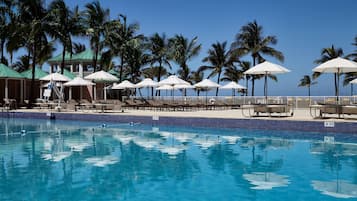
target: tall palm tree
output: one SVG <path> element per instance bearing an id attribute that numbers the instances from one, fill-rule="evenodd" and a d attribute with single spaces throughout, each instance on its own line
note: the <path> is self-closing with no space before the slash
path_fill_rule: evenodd
<path id="1" fill-rule="evenodd" d="M 301 79 L 299 84 L 298 87 L 307 87 L 308 89 L 308 95 L 310 98 L 311 92 L 310 94 L 311 90 L 311 85 L 313 85 L 317 83 L 318 82 L 313 82 L 310 76 L 308 75 L 303 75 L 305 76 Z"/>
<path id="2" fill-rule="evenodd" d="M 270 56 L 280 61 L 284 61 L 284 57 L 283 53 L 270 46 L 277 44 L 277 40 L 276 36 L 269 36 L 263 37 L 263 27 L 259 25 L 255 20 L 241 27 L 240 32 L 236 36 L 235 40 L 231 46 L 232 51 L 237 55 L 245 55 L 250 54 L 253 62 L 253 66 L 264 61 L 263 55 Z M 255 79 L 259 79 L 261 77 L 252 76 L 252 96 L 254 96 Z"/>
<path id="3" fill-rule="evenodd" d="M 171 68 L 169 51 L 169 47 L 168 40 L 165 34 L 162 34 L 161 36 L 157 33 L 154 34 L 154 35 L 149 38 L 149 41 L 148 48 L 151 54 L 150 62 L 152 66 L 155 66 L 155 64 L 158 64 L 159 69 L 158 70 L 158 74 L 157 81 L 159 82 L 161 78 L 161 72 L 165 65 L 169 67 L 170 70 Z"/>
<path id="4" fill-rule="evenodd" d="M 151 62 L 148 54 L 144 53 L 144 52 L 142 47 L 133 47 L 129 49 L 128 50 L 125 55 L 125 59 L 127 62 L 127 67 L 125 75 L 131 82 L 135 83 L 139 82 L 141 75 L 142 71 L 142 67 Z M 161 68 L 159 73 L 160 75 L 161 73 Z"/>
<path id="5" fill-rule="evenodd" d="M 100 52 L 102 47 L 100 45 L 104 34 L 105 28 L 105 26 L 107 26 L 109 22 L 109 9 L 106 9 L 102 8 L 99 1 L 94 1 L 96 2 L 89 3 L 85 5 L 86 10 L 84 12 L 84 21 L 86 25 L 86 35 L 90 36 L 90 41 L 91 47 L 94 51 L 93 65 L 94 71 L 96 71 L 98 60 L 98 56 Z"/>
<path id="6" fill-rule="evenodd" d="M 44 7 L 44 2 L 41 0 L 23 0 L 17 2 L 18 19 L 18 23 L 15 35 L 21 35 L 26 37 L 26 46 L 29 50 L 32 56 L 32 77 L 31 82 L 30 95 L 29 106 L 31 106 L 34 100 L 34 96 L 35 86 L 34 84 L 35 80 L 35 67 L 38 61 L 37 57 L 41 52 L 42 48 L 47 46 L 46 44 L 48 43 L 46 34 L 48 29 L 48 16 L 47 11 Z"/>
<path id="7" fill-rule="evenodd" d="M 232 56 L 231 52 L 228 50 L 226 50 L 226 46 L 227 42 L 220 43 L 218 42 L 214 44 L 213 43 L 211 49 L 208 50 L 208 56 L 202 59 L 204 60 L 201 61 L 210 63 L 210 65 L 206 65 L 202 66 L 197 70 L 202 71 L 207 71 L 207 70 L 211 71 L 207 78 L 210 78 L 214 76 L 217 76 L 217 83 L 219 84 L 221 80 L 221 74 L 228 68 L 233 67 L 234 62 L 238 61 L 236 59 L 237 57 Z M 216 92 L 216 96 L 218 95 L 218 91 L 219 89 L 217 87 Z"/>
<path id="8" fill-rule="evenodd" d="M 343 50 L 340 48 L 335 48 L 333 44 L 330 48 L 323 48 L 321 51 L 321 58 L 318 59 L 314 61 L 314 63 L 319 64 L 320 64 L 333 59 L 339 57 L 343 56 Z M 338 73 L 334 73 L 335 90 L 335 94 L 337 97 L 338 91 L 337 74 Z M 314 73 L 313 78 L 315 78 L 319 77 L 320 73 Z"/>
<path id="9" fill-rule="evenodd" d="M 83 28 L 80 23 L 81 18 L 79 11 L 78 6 L 72 11 L 68 8 L 63 0 L 54 0 L 49 6 L 49 13 L 51 20 L 49 32 L 52 38 L 59 40 L 63 47 L 62 51 L 61 72 L 62 75 L 64 70 L 65 64 L 65 55 L 66 51 L 73 53 L 72 52 L 72 35 L 78 35 L 83 33 Z"/>
<path id="10" fill-rule="evenodd" d="M 352 43 L 353 47 L 354 45 L 356 49 L 355 48 L 354 52 L 346 56 L 349 58 L 353 60 L 353 61 L 357 61 L 357 35 L 354 39 L 354 43 Z"/>
<path id="11" fill-rule="evenodd" d="M 169 41 L 170 47 L 172 52 L 171 52 L 173 60 L 180 66 L 180 70 L 179 68 L 178 73 L 180 75 L 181 79 L 188 81 L 189 80 L 190 70 L 187 64 L 187 62 L 198 55 L 201 49 L 201 44 L 197 44 L 198 37 L 195 37 L 191 40 L 190 40 L 186 38 L 182 35 L 175 35 L 173 38 L 169 39 Z"/>
<path id="12" fill-rule="evenodd" d="M 135 48 L 141 45 L 141 43 L 144 38 L 144 36 L 140 34 L 136 34 L 136 33 L 139 29 L 139 24 L 135 23 L 128 24 L 127 21 L 127 17 L 124 15 L 120 14 L 118 19 L 121 25 L 119 29 L 118 30 L 118 38 L 116 39 L 115 50 L 115 54 L 120 56 L 120 61 L 119 76 L 119 80 L 122 81 L 123 79 L 123 69 L 125 62 L 125 56 L 126 52 L 132 48 Z"/>
<path id="13" fill-rule="evenodd" d="M 0 59 L 1 63 L 8 64 L 8 62 L 6 58 L 4 56 L 5 47 L 5 43 L 9 40 L 9 35 L 11 35 L 12 31 L 10 28 L 12 21 L 14 18 L 15 13 L 14 12 L 15 2 L 10 0 L 1 0 L 0 3 L 0 53 L 1 57 Z"/>

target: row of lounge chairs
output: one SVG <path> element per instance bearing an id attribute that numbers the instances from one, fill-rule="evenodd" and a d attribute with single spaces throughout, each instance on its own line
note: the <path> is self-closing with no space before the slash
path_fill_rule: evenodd
<path id="1" fill-rule="evenodd" d="M 204 109 L 206 110 L 225 109 L 233 109 L 238 108 L 241 106 L 238 104 L 232 104 L 226 103 L 222 101 L 211 100 L 206 102 L 196 101 L 184 101 L 162 100 L 155 100 L 135 99 L 129 99 L 124 101 L 123 107 L 125 108 L 138 109 L 158 110 L 163 111 L 167 110 L 172 111 L 188 111 Z"/>
<path id="2" fill-rule="evenodd" d="M 326 118 L 331 116 L 332 115 L 337 115 L 338 118 L 345 118 L 345 115 L 351 116 L 352 115 L 357 115 L 357 104 L 355 103 L 346 104 L 330 103 L 317 103 L 315 104 L 310 106 L 310 115 L 314 118 Z"/>

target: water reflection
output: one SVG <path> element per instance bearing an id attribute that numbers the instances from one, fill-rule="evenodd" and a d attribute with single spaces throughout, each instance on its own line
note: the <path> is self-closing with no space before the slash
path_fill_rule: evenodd
<path id="1" fill-rule="evenodd" d="M 323 194 L 337 198 L 357 198 L 357 185 L 352 183 L 352 181 L 345 180 L 341 180 L 340 175 L 340 171 L 342 171 L 342 165 L 341 163 L 352 160 L 356 161 L 357 151 L 357 145 L 350 143 L 320 142 L 316 142 L 311 145 L 311 153 L 317 155 L 321 158 L 322 166 L 329 169 L 331 174 L 335 176 L 334 180 L 330 181 L 312 180 L 311 183 L 312 187 Z"/>
<path id="2" fill-rule="evenodd" d="M 272 199 L 276 192 L 285 188 L 292 192 L 301 190 L 311 193 L 317 191 L 334 198 L 351 197 L 355 196 L 357 179 L 357 149 L 355 144 L 337 143 L 329 144 L 313 141 L 298 142 L 281 138 L 259 137 L 250 137 L 217 131 L 218 135 L 206 134 L 200 131 L 192 132 L 172 132 L 135 127 L 119 128 L 103 128 L 91 125 L 82 126 L 61 124 L 54 122 L 42 122 L 34 123 L 7 121 L 2 120 L 1 131 L 8 133 L 0 138 L 0 200 L 22 200 L 26 197 L 30 200 L 38 200 L 39 196 L 48 201 L 50 195 L 52 200 L 93 200 L 94 196 L 98 200 L 145 200 L 140 197 L 141 193 L 153 196 L 160 192 L 156 200 L 164 199 L 171 195 L 176 195 L 178 200 L 187 200 L 195 198 L 195 192 L 201 192 L 203 200 L 214 199 L 213 191 L 217 191 L 219 195 L 245 200 L 264 200 L 258 192 L 265 189 L 264 194 Z M 301 163 L 312 164 L 317 161 L 321 166 L 315 167 L 317 174 L 310 173 Z M 304 161 L 295 166 L 293 157 L 304 155 Z M 28 131 L 25 136 L 12 134 L 20 131 L 22 128 Z M 298 182 L 302 173 L 307 182 Z M 331 177 L 324 176 L 324 172 L 329 172 Z M 295 198 L 286 196 L 287 201 Z M 350 179 L 354 173 L 356 180 Z"/>

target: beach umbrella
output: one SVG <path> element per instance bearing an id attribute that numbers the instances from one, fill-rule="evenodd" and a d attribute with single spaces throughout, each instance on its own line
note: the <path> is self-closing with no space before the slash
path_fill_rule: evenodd
<path id="1" fill-rule="evenodd" d="M 267 61 L 264 62 L 259 64 L 255 66 L 244 72 L 244 74 L 257 75 L 264 75 L 265 80 L 264 85 L 264 95 L 267 100 L 267 94 L 268 92 L 267 87 L 268 89 L 267 79 L 268 75 L 276 74 L 280 74 L 289 72 L 291 71 L 277 64 L 272 63 Z"/>
<path id="2" fill-rule="evenodd" d="M 113 87 L 110 89 L 131 89 L 135 88 L 135 84 L 134 84 L 127 80 L 122 81 L 120 84 L 113 84 Z"/>
<path id="3" fill-rule="evenodd" d="M 63 82 L 67 82 L 71 80 L 71 79 L 66 76 L 59 73 L 53 73 L 49 74 L 39 79 L 42 81 L 48 81 Z"/>
<path id="4" fill-rule="evenodd" d="M 145 78 L 145 79 L 135 85 L 136 88 L 153 88 L 158 86 L 158 84 L 155 80 L 154 82 L 151 78 Z"/>
<path id="5" fill-rule="evenodd" d="M 156 90 L 172 90 L 175 88 L 173 86 L 167 85 L 163 85 L 161 86 L 156 88 Z"/>
<path id="6" fill-rule="evenodd" d="M 357 78 L 351 81 L 350 80 L 350 84 L 357 84 Z"/>
<path id="7" fill-rule="evenodd" d="M 119 79 L 111 74 L 102 70 L 102 71 L 95 72 L 85 77 L 84 78 L 88 80 L 91 80 L 96 83 L 105 83 L 103 84 L 109 83 L 113 83 L 119 81 Z M 104 87 L 104 98 L 106 101 L 106 87 Z M 94 95 L 94 96 L 96 100 L 96 95 Z"/>
<path id="8" fill-rule="evenodd" d="M 166 85 L 172 85 L 170 86 L 177 85 L 190 85 L 190 83 L 184 80 L 183 80 L 175 75 L 172 75 L 163 80 L 158 83 L 159 86 Z"/>
<path id="9" fill-rule="evenodd" d="M 209 89 L 219 88 L 220 86 L 220 85 L 208 79 L 206 79 L 202 80 L 202 81 L 195 84 L 194 87 L 198 89 L 205 89 L 206 91 L 206 105 L 207 103 L 207 94 Z"/>
<path id="10" fill-rule="evenodd" d="M 247 88 L 243 86 L 238 84 L 239 83 L 237 83 L 233 81 L 229 82 L 229 83 L 225 85 L 220 87 L 220 89 L 232 89 L 232 97 L 233 95 L 236 89 L 237 90 L 241 89 L 245 89 Z"/>
<path id="11" fill-rule="evenodd" d="M 337 76 L 337 88 L 336 95 L 338 101 L 339 93 L 339 77 L 340 73 L 346 73 L 353 72 L 357 72 L 357 63 L 343 58 L 338 57 L 338 58 L 333 59 L 325 62 L 322 64 L 318 66 L 313 69 L 314 72 L 325 73 L 335 73 Z"/>
<path id="12" fill-rule="evenodd" d="M 79 86 L 80 88 L 80 99 L 82 99 L 82 87 L 85 86 L 90 86 L 95 85 L 95 84 L 87 80 L 82 79 L 84 78 L 79 77 L 75 77 L 74 79 L 70 81 L 63 84 L 65 86 L 70 87 L 75 86 Z"/>

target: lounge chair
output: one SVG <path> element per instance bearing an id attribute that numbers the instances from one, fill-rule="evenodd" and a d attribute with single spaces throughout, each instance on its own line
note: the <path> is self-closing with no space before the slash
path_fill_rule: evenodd
<path id="1" fill-rule="evenodd" d="M 318 104 L 310 105 L 310 115 L 314 118 L 325 118 L 327 114 L 328 115 L 334 114 L 338 115 L 338 119 L 342 113 L 342 109 L 343 105 L 339 104 L 329 103 L 316 103 Z"/>
<path id="2" fill-rule="evenodd" d="M 341 111 L 342 114 L 345 115 L 357 115 L 357 105 L 353 104 L 352 105 L 348 105 L 342 106 Z"/>
<path id="3" fill-rule="evenodd" d="M 261 116 L 261 114 L 270 116 L 269 117 L 275 116 L 282 117 L 293 116 L 294 113 L 293 108 L 291 105 L 285 104 L 250 104 L 252 105 L 248 105 L 242 108 L 242 112 L 244 116 L 247 116 L 244 112 L 245 109 L 248 109 L 249 115 L 250 117 L 257 116 L 255 117 Z M 278 115 L 273 115 L 273 114 L 277 114 Z"/>

